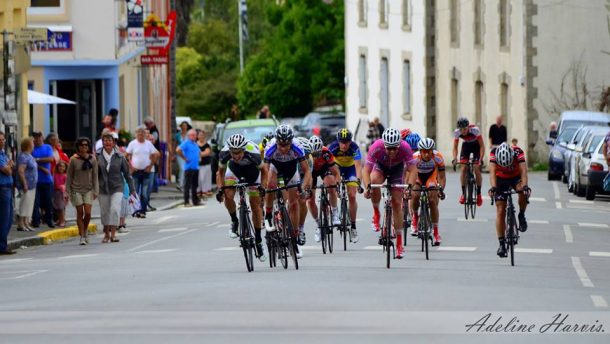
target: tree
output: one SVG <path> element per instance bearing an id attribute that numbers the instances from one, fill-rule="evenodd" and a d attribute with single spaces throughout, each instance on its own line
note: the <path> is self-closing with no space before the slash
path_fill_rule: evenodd
<path id="1" fill-rule="evenodd" d="M 186 45 L 187 38 L 189 25 L 191 20 L 191 12 L 194 4 L 194 0 L 176 0 L 175 4 L 177 17 L 176 28 L 176 40 L 177 46 L 181 47 Z"/>

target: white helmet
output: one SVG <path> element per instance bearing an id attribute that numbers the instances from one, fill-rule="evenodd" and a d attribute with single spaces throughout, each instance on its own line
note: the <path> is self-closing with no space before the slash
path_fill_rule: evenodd
<path id="1" fill-rule="evenodd" d="M 311 136 L 309 140 L 311 147 L 311 152 L 313 153 L 321 151 L 323 147 L 323 143 L 320 137 L 314 135 L 312 136 Z"/>
<path id="2" fill-rule="evenodd" d="M 228 138 L 226 142 L 229 148 L 232 149 L 241 149 L 245 148 L 247 144 L 247 140 L 246 139 L 243 135 L 239 134 L 233 134 Z"/>
<path id="3" fill-rule="evenodd" d="M 400 131 L 394 128 L 389 128 L 385 129 L 382 135 L 382 139 L 386 147 L 397 147 L 400 145 L 401 137 Z"/>
<path id="4" fill-rule="evenodd" d="M 502 143 L 496 150 L 495 154 L 496 162 L 499 165 L 503 167 L 507 167 L 512 165 L 514 160 L 514 152 L 512 148 L 506 143 Z"/>
<path id="5" fill-rule="evenodd" d="M 435 143 L 433 139 L 429 138 L 425 138 L 421 140 L 420 140 L 418 144 L 418 149 L 421 150 L 430 150 L 434 149 L 435 145 Z"/>
<path id="6" fill-rule="evenodd" d="M 297 145 L 298 145 L 303 149 L 305 154 L 307 155 L 311 153 L 312 149 L 309 139 L 308 139 L 304 137 L 296 137 Z"/>

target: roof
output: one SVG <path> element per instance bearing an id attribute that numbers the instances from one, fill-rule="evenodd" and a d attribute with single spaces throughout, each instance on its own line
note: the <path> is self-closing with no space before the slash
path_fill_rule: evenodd
<path id="1" fill-rule="evenodd" d="M 582 111 L 579 110 L 575 111 L 566 111 L 562 112 L 561 116 L 561 120 L 583 120 L 596 121 L 594 120 L 605 121 L 610 120 L 610 113 L 599 112 L 587 111 Z"/>
<path id="2" fill-rule="evenodd" d="M 226 129 L 235 128 L 240 128 L 260 126 L 277 126 L 277 122 L 273 119 L 252 119 L 248 120 L 243 120 L 231 122 L 227 123 L 225 126 Z"/>

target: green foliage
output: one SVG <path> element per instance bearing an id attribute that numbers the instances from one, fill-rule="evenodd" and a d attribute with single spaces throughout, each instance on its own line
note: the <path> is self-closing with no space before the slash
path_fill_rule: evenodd
<path id="1" fill-rule="evenodd" d="M 546 162 L 542 162 L 544 163 L 535 163 L 532 169 L 534 171 L 548 171 L 548 163 Z"/>

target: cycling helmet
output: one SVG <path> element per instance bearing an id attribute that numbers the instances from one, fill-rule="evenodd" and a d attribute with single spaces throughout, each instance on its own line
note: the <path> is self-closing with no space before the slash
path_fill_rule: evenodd
<path id="1" fill-rule="evenodd" d="M 267 133 L 264 138 L 268 141 L 269 141 L 274 138 L 275 135 L 274 132 L 270 131 L 272 132 Z"/>
<path id="2" fill-rule="evenodd" d="M 401 140 L 402 139 L 404 140 L 407 136 L 411 134 L 411 130 L 408 128 L 404 129 L 403 128 L 400 132 L 401 136 Z"/>
<path id="3" fill-rule="evenodd" d="M 512 148 L 506 143 L 502 143 L 496 150 L 495 154 L 496 162 L 499 166 L 506 167 L 508 167 L 512 165 L 514 160 L 514 152 Z"/>
<path id="4" fill-rule="evenodd" d="M 407 136 L 405 140 L 409 145 L 413 151 L 419 150 L 418 149 L 418 143 L 420 142 L 421 138 L 418 133 L 411 133 L 411 134 Z"/>
<path id="5" fill-rule="evenodd" d="M 400 144 L 401 136 L 400 138 L 400 133 L 397 129 L 393 128 L 389 128 L 385 129 L 382 135 L 382 139 L 386 147 L 398 147 Z"/>
<path id="6" fill-rule="evenodd" d="M 342 142 L 347 142 L 351 141 L 353 136 L 351 132 L 346 128 L 342 128 L 344 129 L 339 130 L 337 134 L 337 141 Z"/>
<path id="7" fill-rule="evenodd" d="M 304 137 L 297 137 L 296 140 L 297 145 L 301 147 L 306 155 L 312 154 L 311 153 L 312 150 L 311 145 L 309 139 L 308 139 Z"/>
<path id="8" fill-rule="evenodd" d="M 459 117 L 457 121 L 457 127 L 460 128 L 465 128 L 469 126 L 469 124 L 470 124 L 468 119 L 464 117 Z"/>
<path id="9" fill-rule="evenodd" d="M 233 134 L 228 138 L 226 142 L 229 148 L 232 149 L 243 149 L 245 148 L 247 144 L 247 140 L 246 139 L 243 135 L 239 134 Z"/>
<path id="10" fill-rule="evenodd" d="M 289 126 L 284 124 L 277 127 L 275 132 L 275 136 L 278 141 L 286 142 L 290 141 L 294 138 L 294 134 L 293 129 Z"/>
<path id="11" fill-rule="evenodd" d="M 420 140 L 418 144 L 419 151 L 420 150 L 430 150 L 434 149 L 435 143 L 433 139 L 429 138 L 425 138 L 421 140 Z"/>
<path id="12" fill-rule="evenodd" d="M 311 152 L 314 153 L 321 151 L 323 147 L 323 143 L 320 137 L 314 135 L 312 136 L 311 136 L 309 140 L 311 148 Z"/>

